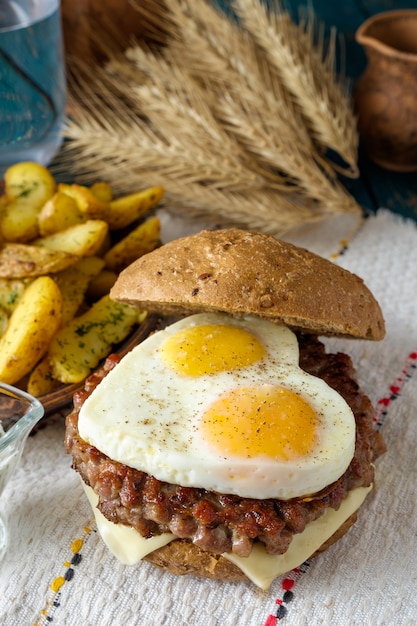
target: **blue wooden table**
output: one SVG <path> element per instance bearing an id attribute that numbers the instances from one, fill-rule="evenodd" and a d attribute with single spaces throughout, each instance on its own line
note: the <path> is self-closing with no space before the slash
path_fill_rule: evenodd
<path id="1" fill-rule="evenodd" d="M 336 27 L 338 33 L 342 34 L 345 42 L 346 56 L 346 74 L 354 83 L 362 73 L 366 65 L 366 58 L 362 48 L 355 42 L 355 33 L 357 29 L 368 17 L 384 11 L 398 9 L 417 9 L 417 0 L 310 0 L 310 5 L 318 19 L 329 27 Z M 361 174 L 358 180 L 342 180 L 346 186 L 365 210 L 373 210 L 382 206 L 389 208 L 406 216 L 417 220 L 417 173 L 403 174 L 390 172 L 372 163 L 361 146 L 359 152 L 359 166 Z M 299 13 L 300 7 L 305 7 L 308 1 L 286 0 L 285 4 L 296 18 Z"/>

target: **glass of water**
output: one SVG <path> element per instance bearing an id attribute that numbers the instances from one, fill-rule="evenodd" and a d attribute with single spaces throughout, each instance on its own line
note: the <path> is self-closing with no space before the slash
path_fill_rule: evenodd
<path id="1" fill-rule="evenodd" d="M 59 0 L 0 0 L 0 176 L 11 165 L 20 161 L 35 161 L 44 165 L 48 164 L 60 147 L 66 102 L 66 83 L 61 20 Z"/>
<path id="2" fill-rule="evenodd" d="M 8 482 L 15 472 L 22 454 L 28 435 L 36 424 L 44 416 L 44 407 L 38 400 L 27 393 L 15 387 L 0 382 L 0 560 L 4 556 L 7 545 L 7 530 L 5 521 L 1 518 L 1 495 Z"/>

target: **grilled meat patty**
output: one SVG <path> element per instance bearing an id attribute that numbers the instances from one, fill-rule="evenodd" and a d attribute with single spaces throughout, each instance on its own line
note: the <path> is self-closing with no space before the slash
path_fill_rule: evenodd
<path id="1" fill-rule="evenodd" d="M 351 359 L 345 353 L 327 354 L 323 345 L 315 335 L 300 334 L 300 366 L 309 373 L 321 378 L 341 395 L 352 409 L 356 422 L 356 442 L 354 456 L 346 472 L 334 483 L 319 493 L 286 501 L 275 499 L 260 500 L 213 492 L 200 488 L 183 487 L 159 481 L 155 477 L 112 460 L 80 437 L 78 431 L 78 413 L 84 401 L 120 359 L 115 355 L 111 355 L 100 370 L 87 379 L 84 390 L 74 394 L 74 410 L 67 416 L 65 445 L 73 460 L 73 465 L 87 485 L 91 486 L 99 497 L 99 509 L 108 520 L 132 526 L 146 538 L 169 531 L 182 539 L 187 539 L 203 549 L 214 553 L 233 552 L 241 556 L 249 555 L 254 541 L 263 543 L 269 554 L 281 554 L 286 551 L 294 534 L 302 532 L 307 524 L 320 516 L 328 506 L 337 509 L 349 491 L 357 487 L 369 486 L 374 480 L 374 460 L 386 450 L 382 437 L 374 428 L 374 411 L 369 399 L 360 389 L 356 381 Z"/>

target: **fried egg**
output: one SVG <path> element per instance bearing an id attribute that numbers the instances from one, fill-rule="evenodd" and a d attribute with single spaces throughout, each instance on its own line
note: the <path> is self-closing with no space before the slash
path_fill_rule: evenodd
<path id="1" fill-rule="evenodd" d="M 353 413 L 343 398 L 322 380 L 300 369 L 298 338 L 287 326 L 252 317 L 237 318 L 221 313 L 202 313 L 185 318 L 153 334 L 127 354 L 96 388 L 81 407 L 79 418 L 80 436 L 112 459 L 152 475 L 161 481 L 256 499 L 276 498 L 284 500 L 316 493 L 339 478 L 351 463 L 355 444 L 355 423 Z"/>

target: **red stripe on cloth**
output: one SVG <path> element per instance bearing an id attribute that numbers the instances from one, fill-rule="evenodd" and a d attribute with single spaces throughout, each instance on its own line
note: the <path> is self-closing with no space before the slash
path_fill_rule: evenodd
<path id="1" fill-rule="evenodd" d="M 401 371 L 400 375 L 395 379 L 394 383 L 390 383 L 387 394 L 378 400 L 375 413 L 375 428 L 380 428 L 387 417 L 392 404 L 400 395 L 406 382 L 410 380 L 417 368 L 417 351 L 412 351 L 406 358 L 405 364 Z M 303 565 L 289 572 L 283 579 L 281 583 L 281 587 L 283 592 L 282 597 L 277 598 L 275 601 L 277 608 L 274 615 L 270 614 L 266 619 L 263 626 L 274 626 L 285 618 L 287 614 L 287 606 L 294 596 L 293 589 L 301 574 L 306 572 L 310 561 L 306 561 Z"/>

